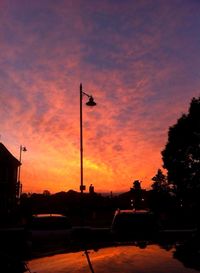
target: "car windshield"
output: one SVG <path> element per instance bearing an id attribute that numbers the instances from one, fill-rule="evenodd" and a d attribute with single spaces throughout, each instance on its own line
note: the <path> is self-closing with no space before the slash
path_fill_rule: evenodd
<path id="1" fill-rule="evenodd" d="M 113 223 L 113 228 L 127 229 L 135 228 L 133 229 L 139 228 L 143 228 L 144 230 L 147 226 L 147 224 L 149 229 L 149 225 L 153 225 L 154 223 L 153 219 L 154 220 L 152 215 L 148 214 L 144 214 L 126 213 L 122 213 L 117 215 L 116 215 L 114 220 Z"/>
<path id="2" fill-rule="evenodd" d="M 31 224 L 31 228 L 34 229 L 63 229 L 70 228 L 70 224 L 67 218 L 66 217 L 50 216 L 45 216 L 43 217 L 33 217 Z"/>

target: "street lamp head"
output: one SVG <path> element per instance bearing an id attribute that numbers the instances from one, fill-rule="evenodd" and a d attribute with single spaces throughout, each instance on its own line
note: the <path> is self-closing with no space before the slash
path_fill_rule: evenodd
<path id="1" fill-rule="evenodd" d="M 27 151 L 27 148 L 24 146 L 22 146 L 22 151 L 25 152 Z"/>
<path id="2" fill-rule="evenodd" d="M 92 96 L 91 97 L 90 95 L 89 100 L 86 104 L 88 106 L 96 106 L 96 102 L 94 100 Z"/>

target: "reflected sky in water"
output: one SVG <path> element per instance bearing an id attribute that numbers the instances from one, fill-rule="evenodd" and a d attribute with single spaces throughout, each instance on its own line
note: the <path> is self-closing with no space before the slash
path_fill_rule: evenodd
<path id="1" fill-rule="evenodd" d="M 156 273 L 194 273 L 199 271 L 189 268 L 185 268 L 183 264 L 177 260 L 173 258 L 173 249 L 169 251 L 163 249 L 156 245 L 149 245 L 144 249 L 134 246 L 126 246 L 110 247 L 98 250 L 98 252 L 90 251 L 90 257 L 93 268 L 95 273 L 116 272 L 124 273 L 128 272 L 145 273 L 151 272 Z M 84 252 L 78 252 L 74 253 L 71 253 L 55 255 L 54 256 L 35 259 L 29 262 L 29 267 L 33 272 L 42 273 L 71 273 L 76 272 L 83 273 L 90 272 Z"/>

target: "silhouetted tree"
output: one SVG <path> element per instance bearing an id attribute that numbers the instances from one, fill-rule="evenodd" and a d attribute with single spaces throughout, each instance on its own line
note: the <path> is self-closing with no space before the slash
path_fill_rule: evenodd
<path id="1" fill-rule="evenodd" d="M 132 200 L 131 200 L 133 208 L 137 209 L 141 209 L 142 207 L 142 199 L 143 199 L 142 197 L 143 191 L 141 187 L 141 181 L 137 180 L 136 179 L 133 183 L 133 187 L 130 190 L 130 191 L 132 195 Z"/>
<path id="2" fill-rule="evenodd" d="M 190 192 L 200 191 L 200 97 L 198 98 L 193 98 L 190 104 L 189 110 L 188 114 L 184 114 L 178 119 L 176 124 L 169 128 L 168 137 L 168 141 L 165 148 L 162 152 L 162 154 L 164 165 L 168 172 L 168 181 L 174 185 L 177 190 L 178 196 L 183 196 Z"/>
<path id="3" fill-rule="evenodd" d="M 43 193 L 44 196 L 50 196 L 51 194 L 49 190 L 44 190 Z"/>
<path id="4" fill-rule="evenodd" d="M 171 189 L 168 183 L 167 176 L 163 174 L 162 170 L 160 169 L 159 168 L 156 174 L 151 180 L 155 182 L 151 185 L 152 189 L 150 192 L 150 206 L 151 208 L 156 214 L 159 218 L 163 225 L 165 225 L 167 221 L 168 223 L 171 216 L 175 209 L 175 196 L 171 194 Z"/>
<path id="5" fill-rule="evenodd" d="M 133 188 L 131 189 L 136 190 L 141 190 L 141 181 L 137 180 L 136 179 L 133 183 Z"/>
<path id="6" fill-rule="evenodd" d="M 169 189 L 169 187 L 166 175 L 164 175 L 161 169 L 158 169 L 157 173 L 156 174 L 152 179 L 152 181 L 154 181 L 152 185 L 151 186 L 154 191 L 159 192 L 164 191 L 168 191 Z"/>

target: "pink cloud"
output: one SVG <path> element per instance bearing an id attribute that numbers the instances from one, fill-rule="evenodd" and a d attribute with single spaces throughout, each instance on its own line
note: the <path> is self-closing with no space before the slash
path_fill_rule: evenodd
<path id="1" fill-rule="evenodd" d="M 23 5 L 5 6 L 1 19 L 3 32 L 0 55 L 2 64 L 0 78 L 1 89 L 0 100 L 2 105 L 0 109 L 2 142 L 17 156 L 20 144 L 27 145 L 28 152 L 23 157 L 22 177 L 25 191 L 41 191 L 48 189 L 53 192 L 73 188 L 78 190 L 80 181 L 79 172 L 80 167 L 79 156 L 79 86 L 81 81 L 85 92 L 92 94 L 97 102 L 97 106 L 91 110 L 83 106 L 84 160 L 84 177 L 86 185 L 93 183 L 98 191 L 111 191 L 128 190 L 134 179 L 143 180 L 143 186 L 149 187 L 153 176 L 162 163 L 160 152 L 166 143 L 168 127 L 175 123 L 180 114 L 186 111 L 191 98 L 198 95 L 200 82 L 197 72 L 199 68 L 198 47 L 196 38 L 200 23 L 197 11 L 199 6 L 186 4 L 177 9 L 177 4 L 155 5 L 153 0 L 132 5 L 131 1 L 111 5 L 106 1 L 86 1 L 91 5 L 85 5 L 83 1 L 73 2 L 68 0 L 58 4 L 50 1 L 47 5 L 23 1 Z M 196 27 L 188 36 L 183 32 L 192 28 L 196 23 Z M 196 22 L 188 21 L 193 11 Z M 187 41 L 191 42 L 188 50 Z"/>

